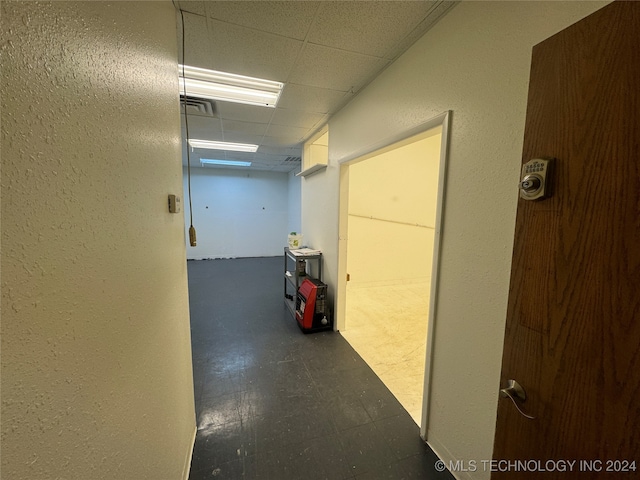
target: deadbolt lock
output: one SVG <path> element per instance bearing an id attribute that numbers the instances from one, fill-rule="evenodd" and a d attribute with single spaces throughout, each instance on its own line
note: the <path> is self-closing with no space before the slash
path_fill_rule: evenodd
<path id="1" fill-rule="evenodd" d="M 520 188 L 526 192 L 531 194 L 531 193 L 535 192 L 540 188 L 541 184 L 541 180 L 539 177 L 532 175 L 528 175 L 524 177 L 521 183 Z"/>
<path id="2" fill-rule="evenodd" d="M 535 158 L 526 163 L 522 166 L 521 179 L 519 186 L 520 190 L 520 197 L 527 200 L 537 200 L 549 197 L 551 193 L 550 184 L 550 176 L 553 159 L 549 159 Z"/>

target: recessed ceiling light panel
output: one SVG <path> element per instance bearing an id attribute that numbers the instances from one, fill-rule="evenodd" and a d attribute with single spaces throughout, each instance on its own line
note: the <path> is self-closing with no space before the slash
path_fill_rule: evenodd
<path id="1" fill-rule="evenodd" d="M 251 162 L 245 161 L 222 160 L 212 159 L 201 159 L 200 162 L 202 166 L 207 165 L 235 166 L 243 167 L 247 167 L 251 166 Z"/>
<path id="2" fill-rule="evenodd" d="M 214 141 L 203 140 L 193 139 L 189 139 L 188 142 L 191 147 L 195 148 L 220 150 L 233 151 L 248 152 L 252 153 L 257 151 L 259 145 Z"/>
<path id="3" fill-rule="evenodd" d="M 216 71 L 184 65 L 179 65 L 179 74 L 182 79 L 181 84 L 181 90 L 186 90 L 186 95 L 223 101 L 275 108 L 284 85 L 283 83 L 273 81 Z"/>

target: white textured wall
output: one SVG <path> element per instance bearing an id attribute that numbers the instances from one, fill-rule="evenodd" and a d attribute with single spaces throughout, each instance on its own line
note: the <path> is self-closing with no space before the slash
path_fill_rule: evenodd
<path id="1" fill-rule="evenodd" d="M 349 166 L 349 213 L 347 270 L 350 276 L 349 288 L 368 285 L 385 285 L 430 281 L 434 240 L 441 136 L 439 127 L 435 132 L 428 132 L 409 142 Z"/>
<path id="2" fill-rule="evenodd" d="M 55 479 L 182 479 L 195 431 L 183 217 L 167 212 L 167 193 L 182 194 L 175 15 L 171 2 L 80 2 L 2 2 L 1 32 L 2 168 L 2 465 L 2 478 L 20 480 Z"/>
<path id="3" fill-rule="evenodd" d="M 191 184 L 194 227 L 197 231 L 197 247 L 187 246 L 187 257 L 191 259 L 278 256 L 283 256 L 283 249 L 287 244 L 289 214 L 288 210 L 289 182 L 287 173 L 209 167 L 203 168 L 191 168 Z M 185 196 L 185 221 L 187 230 L 189 226 L 189 213 L 188 200 Z M 185 167 L 184 172 L 184 191 L 187 192 L 187 171 Z M 188 243 L 188 231 L 185 229 L 186 240 Z"/>
<path id="4" fill-rule="evenodd" d="M 297 232 L 301 232 L 301 178 L 295 175 L 301 170 L 297 169 L 288 174 L 288 223 L 287 234 L 293 231 Z"/>
<path id="5" fill-rule="evenodd" d="M 329 284 L 327 295 L 330 302 L 334 302 L 337 279 L 338 225 L 339 187 L 339 180 L 340 166 L 332 161 L 326 169 L 302 178 L 301 206 L 302 218 L 302 232 L 304 236 L 304 243 L 312 248 L 321 249 L 323 254 L 323 282 Z"/>
<path id="6" fill-rule="evenodd" d="M 461 2 L 430 31 L 330 121 L 329 166 L 324 174 L 318 174 L 303 182 L 303 228 L 310 241 L 325 252 L 326 277 L 333 289 L 337 273 L 339 161 L 419 124 L 447 110 L 453 110 L 444 222 L 440 281 L 435 336 L 431 405 L 428 436 L 430 442 L 444 459 L 478 460 L 491 458 L 492 450 L 517 196 L 517 184 L 524 126 L 531 50 L 532 46 L 603 6 L 607 2 Z M 470 478 L 489 478 L 488 472 L 465 474 Z"/>

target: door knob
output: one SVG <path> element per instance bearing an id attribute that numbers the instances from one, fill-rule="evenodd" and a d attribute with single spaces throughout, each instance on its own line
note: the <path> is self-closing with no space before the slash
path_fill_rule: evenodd
<path id="1" fill-rule="evenodd" d="M 508 387 L 500 389 L 500 396 L 510 398 L 516 408 L 520 414 L 529 419 L 535 419 L 535 417 L 529 415 L 523 412 L 518 404 L 518 400 L 522 402 L 526 401 L 526 393 L 522 386 L 516 381 L 512 379 L 508 379 Z"/>

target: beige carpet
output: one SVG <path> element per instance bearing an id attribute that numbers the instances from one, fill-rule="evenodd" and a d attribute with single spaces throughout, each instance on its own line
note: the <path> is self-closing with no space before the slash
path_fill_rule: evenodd
<path id="1" fill-rule="evenodd" d="M 425 350 L 428 318 L 429 298 L 429 283 L 366 287 L 349 287 L 347 294 L 346 317 L 346 328 L 340 332 L 381 379 L 409 413 L 417 424 L 421 423 L 423 385 L 425 362 Z"/>

